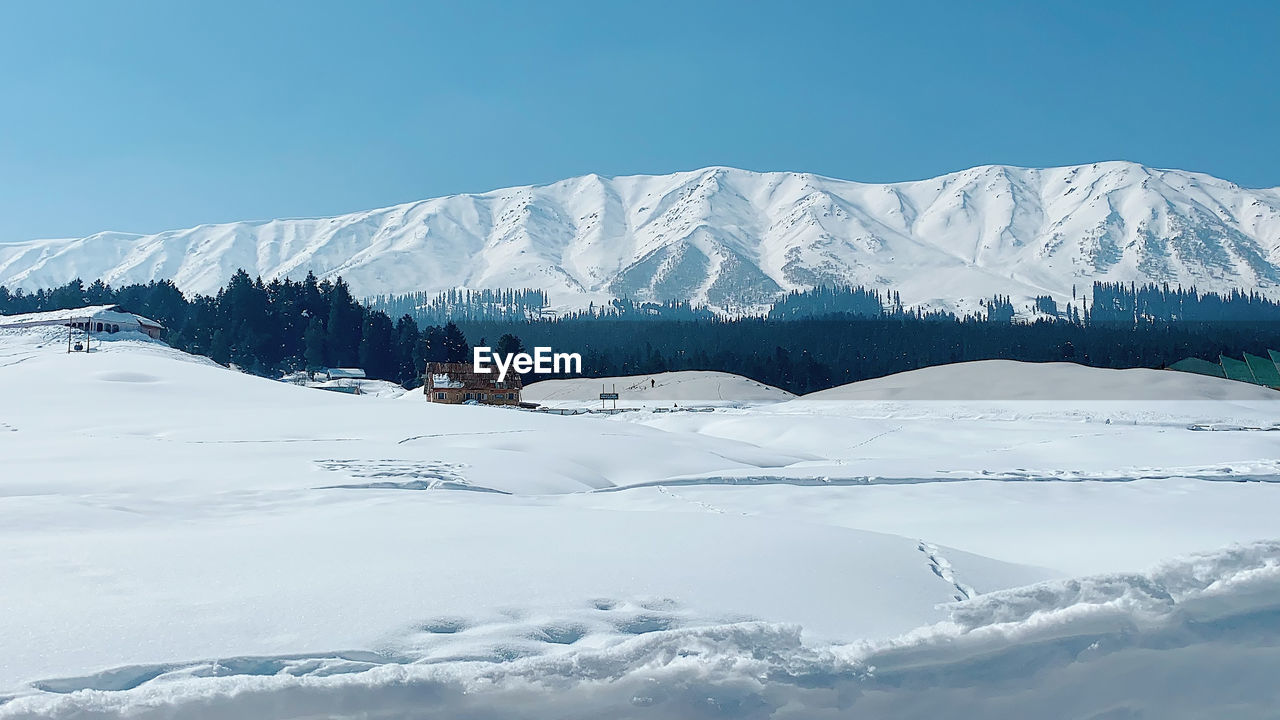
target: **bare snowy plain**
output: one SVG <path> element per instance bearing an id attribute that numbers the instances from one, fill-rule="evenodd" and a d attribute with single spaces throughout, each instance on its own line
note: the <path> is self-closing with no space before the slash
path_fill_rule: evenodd
<path id="1" fill-rule="evenodd" d="M 656 377 L 641 410 L 610 416 L 566 416 L 327 393 L 243 375 L 142 339 L 104 342 L 91 354 L 67 354 L 59 331 L 0 331 L 0 718 L 939 718 L 1265 718 L 1280 704 L 1275 674 L 1280 660 L 1280 394 L 1187 374 L 993 362 L 928 369 L 798 398 L 732 376 Z M 527 389 L 566 406 L 592 404 L 600 379 Z M 659 383 L 678 396 L 679 411 L 660 411 Z"/>

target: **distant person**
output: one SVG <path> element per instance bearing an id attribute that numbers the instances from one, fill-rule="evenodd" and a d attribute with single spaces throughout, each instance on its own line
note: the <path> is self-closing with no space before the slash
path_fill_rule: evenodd
<path id="1" fill-rule="evenodd" d="M 651 378 L 651 389 L 655 387 L 656 385 L 656 384 L 655 380 Z"/>

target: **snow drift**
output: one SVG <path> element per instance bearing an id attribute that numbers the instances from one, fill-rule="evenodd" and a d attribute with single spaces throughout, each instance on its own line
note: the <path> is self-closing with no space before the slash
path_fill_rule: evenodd
<path id="1" fill-rule="evenodd" d="M 950 716 L 1019 720 L 1026 718 L 1268 718 L 1280 696 L 1271 671 L 1280 660 L 1280 544 L 1264 543 L 1174 560 L 1145 573 L 1082 578 L 993 593 L 951 606 L 952 619 L 891 640 L 827 646 L 807 644 L 797 626 L 746 623 L 655 632 L 579 651 L 525 659 L 405 662 L 377 654 L 205 661 L 150 669 L 128 668 L 90 678 L 46 683 L 46 694 L 16 698 L 0 706 L 0 718 L 60 716 L 106 718 L 376 717 L 505 718 L 821 718 L 881 717 L 929 719 Z M 128 677 L 125 689 L 71 689 L 86 685 L 107 686 Z"/>

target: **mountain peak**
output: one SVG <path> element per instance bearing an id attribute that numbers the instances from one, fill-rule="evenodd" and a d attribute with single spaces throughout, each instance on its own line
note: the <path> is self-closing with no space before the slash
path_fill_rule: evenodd
<path id="1" fill-rule="evenodd" d="M 1280 284 L 1280 195 L 1271 190 L 1250 190 L 1202 173 L 1150 168 L 1127 160 L 1049 168 L 983 165 L 924 180 L 888 183 L 861 183 L 798 172 L 759 172 L 719 165 L 665 175 L 581 176 L 552 183 L 437 198 L 341 216 L 208 225 L 150 235 L 100 233 L 84 238 L 0 245 L 0 284 L 30 289 L 55 286 L 77 277 L 119 284 L 169 278 L 188 291 L 212 293 L 239 267 L 262 277 L 343 276 L 360 296 L 468 288 L 538 287 L 547 291 L 558 308 L 576 308 L 624 296 L 637 300 L 690 300 L 728 313 L 757 312 L 782 292 L 822 284 L 859 284 L 899 291 L 905 302 L 967 311 L 997 292 L 1025 302 L 1040 294 L 1069 301 L 1072 288 L 1095 280 L 1181 283 L 1206 289 L 1255 288 L 1271 295 Z"/>

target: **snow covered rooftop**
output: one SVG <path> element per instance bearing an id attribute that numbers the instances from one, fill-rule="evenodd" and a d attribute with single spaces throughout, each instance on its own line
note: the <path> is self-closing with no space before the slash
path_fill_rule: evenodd
<path id="1" fill-rule="evenodd" d="M 59 324 L 69 321 L 90 319 L 117 322 L 132 322 L 144 326 L 159 328 L 163 327 L 160 323 L 140 315 L 123 311 L 118 305 L 96 305 L 79 308 L 14 315 L 0 315 L 0 327 L 26 327 L 42 325 Z"/>
<path id="2" fill-rule="evenodd" d="M 116 311 L 119 307 L 115 305 L 96 305 L 71 309 L 11 315 L 0 315 L 0 326 L 13 326 L 79 319 L 84 319 L 102 313 Z"/>
<path id="3" fill-rule="evenodd" d="M 463 388 L 463 383 L 454 379 L 447 373 L 435 373 L 431 375 L 432 382 L 432 386 L 438 388 Z"/>
<path id="4" fill-rule="evenodd" d="M 330 380 L 349 379 L 362 379 L 366 377 L 365 371 L 360 368 L 330 368 L 325 372 Z"/>

